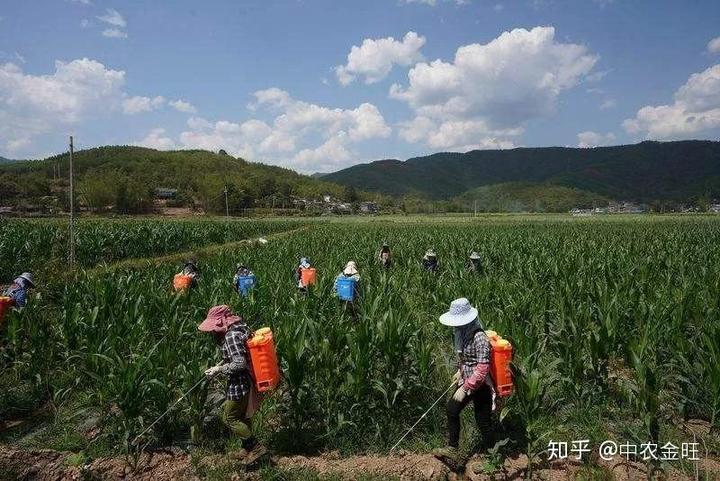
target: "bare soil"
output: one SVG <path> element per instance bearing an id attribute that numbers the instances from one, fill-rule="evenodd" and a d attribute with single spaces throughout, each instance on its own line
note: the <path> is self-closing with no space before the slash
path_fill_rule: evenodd
<path id="1" fill-rule="evenodd" d="M 201 477 L 196 473 L 189 455 L 178 450 L 169 450 L 143 454 L 133 470 L 124 457 L 98 459 L 82 466 L 71 466 L 72 454 L 48 450 L 22 450 L 6 445 L 0 445 L 0 480 L 44 481 L 87 480 L 167 481 L 174 480 L 200 481 Z M 484 458 L 478 456 L 471 459 L 462 473 L 455 473 L 429 454 L 402 453 L 387 457 L 376 455 L 341 457 L 335 452 L 313 457 L 297 456 L 273 458 L 272 462 L 281 469 L 302 469 L 316 472 L 321 475 L 334 475 L 346 480 L 355 480 L 364 475 L 374 475 L 379 479 L 398 478 L 402 481 L 518 481 L 526 478 L 527 458 L 522 455 L 507 458 L 499 469 L 491 473 L 486 470 Z M 570 462 L 560 462 L 533 471 L 533 479 L 548 481 L 569 481 L 577 479 L 605 479 L 617 481 L 639 481 L 648 479 L 646 466 L 640 463 L 599 461 L 600 468 L 608 477 L 577 476 L 585 469 L 581 464 Z M 707 475 L 699 478 L 710 481 L 720 479 L 720 461 L 707 458 L 699 463 L 700 470 Z M 687 475 L 673 469 L 669 474 L 656 474 L 652 479 L 672 481 L 689 481 L 695 479 L 695 475 Z M 227 456 L 215 455 L 203 458 L 197 465 L 206 466 L 233 465 Z M 257 474 L 240 469 L 227 475 L 230 481 L 257 480 Z"/>

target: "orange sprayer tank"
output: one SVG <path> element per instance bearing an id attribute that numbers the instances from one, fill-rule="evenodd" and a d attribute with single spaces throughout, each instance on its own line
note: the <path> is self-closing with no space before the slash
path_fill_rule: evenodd
<path id="1" fill-rule="evenodd" d="M 189 289 L 192 283 L 192 277 L 188 275 L 180 274 L 176 274 L 173 279 L 173 289 L 178 290 Z"/>
<path id="2" fill-rule="evenodd" d="M 7 311 L 9 311 L 9 310 L 13 304 L 13 302 L 12 298 L 4 296 L 0 296 L 0 325 L 2 325 L 3 320 Z"/>
<path id="3" fill-rule="evenodd" d="M 502 338 L 492 331 L 488 331 L 495 335 L 491 337 L 489 334 L 491 345 L 491 360 L 490 373 L 494 383 L 498 395 L 502 397 L 508 396 L 512 393 L 513 389 L 512 373 L 510 368 L 510 364 L 512 359 L 512 346 L 509 341 Z"/>
<path id="4" fill-rule="evenodd" d="M 256 330 L 253 337 L 247 343 L 250 355 L 254 378 L 258 391 L 262 392 L 271 390 L 276 387 L 280 380 L 280 371 L 277 357 L 272 333 L 269 327 Z"/>
<path id="5" fill-rule="evenodd" d="M 307 286 L 315 284 L 317 280 L 317 273 L 315 268 L 309 267 L 311 268 L 301 268 L 301 281 L 304 286 Z"/>

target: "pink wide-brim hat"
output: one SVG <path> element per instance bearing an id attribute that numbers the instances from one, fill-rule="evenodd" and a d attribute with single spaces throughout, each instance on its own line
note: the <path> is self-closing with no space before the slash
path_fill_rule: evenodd
<path id="1" fill-rule="evenodd" d="M 199 330 L 205 332 L 225 332 L 229 326 L 242 320 L 240 316 L 235 315 L 228 305 L 219 305 L 213 307 L 209 310 L 206 318 L 198 327 Z"/>

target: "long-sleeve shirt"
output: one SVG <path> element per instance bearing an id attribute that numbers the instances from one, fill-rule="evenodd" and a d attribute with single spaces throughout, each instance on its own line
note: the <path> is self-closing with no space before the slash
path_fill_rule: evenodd
<path id="1" fill-rule="evenodd" d="M 472 392 L 483 384 L 489 371 L 490 361 L 490 343 L 488 338 L 484 331 L 478 330 L 470 339 L 466 341 L 459 356 L 459 366 L 463 381 L 463 386 L 467 392 Z"/>
<path id="2" fill-rule="evenodd" d="M 222 347 L 222 352 L 224 363 L 220 368 L 220 373 L 228 376 L 228 383 L 226 393 L 226 399 L 235 401 L 239 401 L 250 392 L 252 381 L 250 374 L 250 362 L 249 353 L 247 347 L 247 342 L 250 336 L 250 331 L 247 325 L 242 322 L 232 324 L 226 333 Z"/>
<path id="3" fill-rule="evenodd" d="M 21 308 L 26 306 L 27 298 L 27 291 L 24 287 L 17 283 L 13 283 L 5 290 L 4 295 L 11 298 L 15 307 Z"/>
<path id="4" fill-rule="evenodd" d="M 422 265 L 425 270 L 434 272 L 436 271 L 438 267 L 438 263 L 437 259 L 433 258 L 429 258 L 425 257 L 422 261 Z"/>

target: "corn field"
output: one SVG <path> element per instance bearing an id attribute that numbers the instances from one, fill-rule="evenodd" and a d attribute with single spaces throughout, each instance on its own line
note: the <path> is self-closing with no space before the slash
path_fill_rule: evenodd
<path id="1" fill-rule="evenodd" d="M 90 219 L 83 219 L 76 222 L 76 260 L 81 267 L 90 267 L 103 263 L 110 263 L 124 259 L 164 255 L 214 244 L 226 243 L 284 230 L 301 225 L 299 221 L 286 220 L 248 221 L 244 220 L 222 221 L 188 220 L 120 220 L 114 221 Z M 68 221 L 50 220 L 23 220 L 3 219 L 0 228 L 0 283 L 9 281 L 8 277 L 19 271 L 62 269 L 67 264 L 69 250 L 68 235 Z"/>
<path id="2" fill-rule="evenodd" d="M 716 433 L 720 427 L 720 248 L 720 222 L 708 217 L 664 218 L 431 222 L 314 222 L 305 229 L 271 238 L 268 244 L 226 248 L 200 260 L 202 277 L 197 288 L 185 295 L 172 293 L 170 283 L 177 266 L 162 262 L 152 268 L 121 268 L 104 275 L 82 270 L 70 284 L 47 279 L 31 307 L 9 317 L 0 353 L 4 399 L 0 399 L 0 416 L 12 417 L 49 401 L 58 411 L 92 409 L 102 411 L 104 442 L 119 452 L 219 359 L 216 346 L 196 329 L 211 305 L 229 304 L 255 328 L 272 326 L 284 377 L 281 386 L 264 404 L 253 429 L 272 447 L 287 451 L 334 449 L 381 452 L 393 444 L 447 386 L 454 371 L 450 330 L 436 321 L 452 300 L 464 295 L 479 309 L 482 324 L 512 341 L 516 391 L 498 410 L 503 430 L 520 449 L 534 456 L 552 436 L 674 441 L 679 424 L 690 418 L 707 420 Z M 83 266 L 124 257 L 161 254 L 177 247 L 293 228 L 294 224 L 230 223 L 235 232 L 203 222 L 165 225 L 143 221 L 126 229 L 119 223 L 88 222 L 83 241 L 98 248 L 79 248 Z M 187 438 L 206 413 L 205 398 L 214 385 L 207 383 L 150 430 L 148 443 L 167 446 Z M 14 223 L 2 233 L 3 273 L 24 266 L 16 253 L 33 260 L 37 247 L 6 246 L 18 232 L 29 233 L 32 246 L 44 244 L 36 239 L 57 236 L 58 226 L 33 223 Z M 349 259 L 357 262 L 363 284 L 357 319 L 347 314 L 332 293 L 332 281 Z M 439 406 L 401 446 L 422 450 L 442 443 L 445 431 L 444 410 Z M 305 295 L 296 291 L 292 273 L 299 256 L 309 256 L 318 270 L 320 282 Z M 251 265 L 260 282 L 249 298 L 240 298 L 230 286 L 235 264 Z M 429 246 L 438 252 L 440 267 L 438 274 L 422 272 L 419 259 Z M 382 240 L 390 244 L 395 265 L 387 271 L 378 266 L 376 255 Z M 482 275 L 465 271 L 466 258 L 475 249 L 486 259 Z M 18 405 L 9 386 L 27 385 L 34 403 Z"/>

